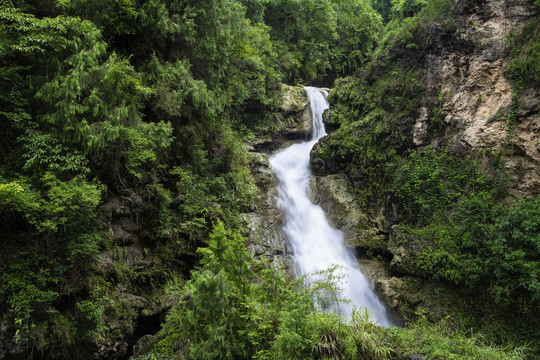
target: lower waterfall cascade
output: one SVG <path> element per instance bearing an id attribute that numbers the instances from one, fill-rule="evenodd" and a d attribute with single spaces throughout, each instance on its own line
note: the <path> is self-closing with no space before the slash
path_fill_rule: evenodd
<path id="1" fill-rule="evenodd" d="M 350 300 L 331 307 L 335 310 L 350 318 L 353 308 L 368 309 L 370 320 L 381 326 L 389 327 L 393 324 L 388 315 L 386 309 L 371 288 L 368 279 L 360 270 L 358 263 L 351 249 L 345 246 L 343 233 L 330 225 L 322 209 L 311 201 L 310 196 L 309 183 L 312 176 L 309 164 L 311 148 L 326 134 L 322 118 L 323 112 L 330 107 L 326 99 L 327 94 L 325 90 L 313 87 L 306 87 L 312 114 L 313 130 L 311 140 L 295 144 L 274 155 L 270 159 L 271 166 L 278 180 L 278 205 L 285 215 L 284 231 L 293 250 L 296 275 L 314 276 L 334 267 L 335 275 L 340 279 L 339 286 L 342 291 L 341 297 Z"/>

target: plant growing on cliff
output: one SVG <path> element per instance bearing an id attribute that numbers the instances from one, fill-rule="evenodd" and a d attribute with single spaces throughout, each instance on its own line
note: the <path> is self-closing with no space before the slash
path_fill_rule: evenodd
<path id="1" fill-rule="evenodd" d="M 523 26 L 521 32 L 509 35 L 510 45 L 510 61 L 507 69 L 507 73 L 510 78 L 519 89 L 524 85 L 531 85 L 537 88 L 540 84 L 540 39 L 539 35 L 540 27 L 540 22 L 536 19 Z M 537 6 L 540 7 L 540 3 L 536 2 Z"/>

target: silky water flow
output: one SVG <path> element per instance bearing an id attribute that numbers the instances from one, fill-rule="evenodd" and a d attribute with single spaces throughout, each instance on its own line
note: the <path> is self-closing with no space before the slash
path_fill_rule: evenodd
<path id="1" fill-rule="evenodd" d="M 270 164 L 278 180 L 278 205 L 285 215 L 285 222 L 284 229 L 294 253 L 295 268 L 297 275 L 304 275 L 313 280 L 322 279 L 324 272 L 331 268 L 335 267 L 333 276 L 341 279 L 338 283 L 342 291 L 340 297 L 350 300 L 349 302 L 331 303 L 330 309 L 341 313 L 350 318 L 352 311 L 355 307 L 361 312 L 365 307 L 370 315 L 370 320 L 382 326 L 388 327 L 392 325 L 385 308 L 371 288 L 368 280 L 360 270 L 356 258 L 350 249 L 345 246 L 343 233 L 330 226 L 322 209 L 311 202 L 309 187 L 311 173 L 309 165 L 310 151 L 317 141 L 326 135 L 322 117 L 323 112 L 328 108 L 327 92 L 322 89 L 311 87 L 306 87 L 312 113 L 313 129 L 312 140 L 295 144 L 271 157 Z M 328 296 L 333 298 L 331 291 Z"/>

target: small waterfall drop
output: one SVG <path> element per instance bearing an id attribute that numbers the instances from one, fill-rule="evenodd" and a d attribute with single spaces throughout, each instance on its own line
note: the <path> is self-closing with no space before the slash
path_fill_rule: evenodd
<path id="1" fill-rule="evenodd" d="M 311 140 L 293 145 L 271 157 L 270 164 L 279 182 L 278 189 L 279 198 L 278 204 L 285 214 L 285 221 L 284 230 L 294 251 L 295 269 L 298 275 L 309 275 L 324 271 L 333 266 L 338 265 L 337 272 L 344 277 L 340 284 L 343 291 L 342 296 L 350 300 L 350 303 L 340 304 L 338 311 L 349 317 L 354 306 L 361 310 L 365 307 L 369 311 L 371 320 L 382 326 L 388 326 L 392 325 L 385 308 L 370 287 L 367 279 L 360 270 L 352 251 L 345 246 L 344 239 L 342 232 L 330 226 L 322 209 L 311 202 L 310 197 L 309 184 L 311 173 L 309 165 L 310 151 L 317 141 L 326 135 L 322 117 L 323 112 L 328 108 L 327 91 L 311 87 L 305 87 L 310 102 L 313 124 L 313 134 Z"/>

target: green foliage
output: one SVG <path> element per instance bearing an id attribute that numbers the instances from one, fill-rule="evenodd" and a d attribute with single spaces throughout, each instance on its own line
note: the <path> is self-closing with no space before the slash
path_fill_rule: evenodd
<path id="1" fill-rule="evenodd" d="M 353 310 L 350 321 L 345 322 L 343 318 L 331 313 L 319 313 L 314 319 L 313 328 L 315 332 L 314 336 L 315 340 L 315 354 L 314 358 L 321 359 L 390 359 L 395 355 L 394 350 L 385 343 L 386 329 L 377 326 L 370 322 L 368 311 Z"/>
<path id="2" fill-rule="evenodd" d="M 244 240 L 237 232 L 226 229 L 222 223 L 218 223 L 212 232 L 208 247 L 200 250 L 202 267 L 193 272 L 191 279 L 184 285 L 182 281 L 170 281 L 169 294 L 175 302 L 159 335 L 160 340 L 150 354 L 137 357 L 136 359 L 167 359 L 176 357 L 215 359 L 357 359 L 371 359 L 375 360 L 405 357 L 412 354 L 433 357 L 459 359 L 525 359 L 524 349 L 509 347 L 502 349 L 487 343 L 481 336 L 454 330 L 450 323 L 430 324 L 424 315 L 409 328 L 383 328 L 370 323 L 368 312 L 353 311 L 351 319 L 347 320 L 335 314 L 315 311 L 314 296 L 322 288 L 335 285 L 331 277 L 326 284 L 311 289 L 303 287 L 300 280 L 291 282 L 284 273 L 267 266 L 266 262 L 255 263 L 245 247 Z"/>
<path id="3" fill-rule="evenodd" d="M 384 24 L 389 23 L 387 22 L 391 19 L 392 7 L 392 1 L 390 0 L 372 0 L 370 3 L 374 10 L 376 10 L 380 15 Z"/>
<path id="4" fill-rule="evenodd" d="M 232 101 L 234 106 L 241 106 L 245 103 L 253 108 L 255 103 L 259 103 L 261 107 L 271 107 L 277 105 L 280 86 L 281 75 L 275 68 L 278 61 L 278 57 L 274 50 L 274 47 L 270 39 L 270 28 L 262 23 L 258 23 L 252 26 L 247 20 L 244 26 L 244 30 L 235 50 L 234 67 L 231 76 L 228 80 L 228 84 L 232 92 Z"/>
<path id="5" fill-rule="evenodd" d="M 390 48 L 396 50 L 402 47 L 409 49 L 409 54 L 417 56 L 422 55 L 432 40 L 439 34 L 451 31 L 455 28 L 454 20 L 453 16 L 462 4 L 461 2 L 453 2 L 448 0 L 424 1 L 405 0 L 407 1 L 393 1 L 392 10 L 393 15 L 390 20 L 386 25 L 379 40 L 378 45 L 372 54 L 376 57 L 383 56 L 388 56 Z"/>
<path id="6" fill-rule="evenodd" d="M 263 22 L 265 9 L 266 4 L 271 0 L 241 0 L 240 2 L 245 6 L 246 10 L 246 18 L 250 19 L 254 23 L 258 23 Z"/>
<path id="7" fill-rule="evenodd" d="M 382 344 L 384 330 L 368 322 L 368 314 L 354 313 L 350 324 L 340 316 L 316 311 L 314 299 L 321 289 L 328 289 L 334 286 L 332 277 L 311 289 L 302 286 L 302 280 L 289 281 L 285 273 L 270 267 L 264 262 L 256 264 L 246 248 L 242 237 L 236 232 L 226 229 L 222 223 L 218 223 L 210 236 L 208 247 L 199 249 L 202 256 L 200 268 L 192 273 L 192 277 L 182 289 L 178 281 L 170 285 L 170 296 L 180 300 L 168 315 L 163 329 L 160 334 L 161 340 L 149 358 L 174 355 L 195 358 L 221 358 L 292 359 L 305 358 L 322 359 L 340 354 L 342 359 L 355 359 L 361 356 L 366 359 L 380 359 L 392 353 L 391 349 Z"/>
<path id="8" fill-rule="evenodd" d="M 297 63 L 297 68 L 286 69 L 286 71 L 298 71 L 302 69 L 302 77 L 311 80 L 315 79 L 319 73 L 323 73 L 332 66 L 328 56 L 330 43 L 337 39 L 337 23 L 336 14 L 329 0 L 316 0 L 314 1 L 276 1 L 270 2 L 266 14 L 266 20 L 272 29 L 275 37 L 283 41 L 282 43 L 295 59 Z"/>
<path id="9" fill-rule="evenodd" d="M 382 194 L 387 188 L 393 174 L 386 165 L 393 162 L 397 156 L 411 146 L 412 123 L 423 93 L 423 87 L 420 80 L 420 72 L 415 69 L 406 69 L 400 66 L 393 66 L 386 70 L 384 75 L 376 78 L 367 69 L 362 78 L 353 77 L 336 81 L 336 86 L 329 95 L 329 101 L 335 105 L 330 111 L 331 121 L 340 125 L 337 131 L 321 141 L 322 146 L 316 149 L 311 161 L 315 173 L 323 173 L 329 171 L 344 170 L 351 179 L 361 182 L 363 186 L 358 188 L 358 197 L 364 207 L 369 203 L 378 202 Z M 329 169 L 327 164 L 332 162 L 334 158 L 334 169 Z"/>
<path id="10" fill-rule="evenodd" d="M 91 20 L 95 24 L 104 31 L 106 39 L 113 39 L 118 36 L 123 36 L 134 33 L 134 27 L 137 16 L 137 12 L 132 0 L 101 0 L 97 1 L 77 0 L 56 0 L 59 10 L 64 13 L 75 14 L 83 18 Z"/>
<path id="11" fill-rule="evenodd" d="M 537 234 L 537 221 L 539 216 L 538 199 L 520 200 L 511 208 L 499 203 L 494 193 L 480 189 L 476 189 L 469 194 L 461 197 L 453 211 L 450 205 L 447 210 L 448 221 L 437 224 L 433 222 L 418 230 L 409 229 L 410 233 L 418 237 L 418 241 L 423 244 L 421 252 L 417 255 L 418 265 L 421 271 L 432 278 L 445 280 L 473 288 L 480 286 L 485 287 L 490 297 L 504 306 L 511 306 L 513 312 L 526 313 L 538 306 L 540 298 L 538 289 L 540 265 L 540 259 Z M 443 221 L 441 216 L 438 221 Z"/>
<path id="12" fill-rule="evenodd" d="M 371 48 L 377 31 L 382 23 L 379 16 L 371 7 L 367 1 L 357 0 L 340 1 L 322 0 L 299 1 L 291 0 L 275 0 L 269 2 L 265 14 L 265 21 L 272 29 L 272 37 L 281 60 L 280 65 L 289 82 L 296 81 L 300 79 L 311 81 L 333 74 L 332 80 L 337 74 L 342 75 L 349 72 L 363 61 L 365 55 Z"/>
<path id="13" fill-rule="evenodd" d="M 192 274 L 192 279 L 186 284 L 184 289 L 178 289 L 182 293 L 173 295 L 186 300 L 182 302 L 169 313 L 164 330 L 165 338 L 160 345 L 163 351 L 180 351 L 194 358 L 246 358 L 251 345 L 244 334 L 249 327 L 246 322 L 248 321 L 249 305 L 246 301 L 252 290 L 249 283 L 253 275 L 250 269 L 252 260 L 243 243 L 244 239 L 237 233 L 225 229 L 223 223 L 218 223 L 211 234 L 208 248 L 200 249 L 202 268 Z M 176 344 L 171 350 L 172 342 Z"/>
<path id="14" fill-rule="evenodd" d="M 329 83 L 336 77 L 350 74 L 365 62 L 378 39 L 383 20 L 366 0 L 172 0 L 78 0 L 3 1 L 0 7 L 0 78 L 7 86 L 0 88 L 0 217 L 4 233 L 0 266 L 0 307 L 7 309 L 5 320 L 16 329 L 23 345 L 26 339 L 50 358 L 69 358 L 81 343 L 121 338 L 132 331 L 137 310 L 118 293 L 125 285 L 159 293 L 166 271 L 187 274 L 200 258 L 200 266 L 186 283 L 182 278 L 169 291 L 175 298 L 153 358 L 181 357 L 200 358 L 381 358 L 394 356 L 385 341 L 386 330 L 372 326 L 357 312 L 349 324 L 339 317 L 315 311 L 317 296 L 337 302 L 335 278 L 331 276 L 312 289 L 263 263 L 255 263 L 238 233 L 238 214 L 251 208 L 255 190 L 238 131 L 278 105 L 280 80 Z M 381 57 L 368 63 L 360 75 L 339 81 L 332 95 L 334 121 L 343 127 L 318 150 L 322 168 L 334 156 L 352 179 L 365 185 L 359 191 L 365 205 L 393 187 L 409 210 L 407 219 L 445 218 L 445 207 L 470 215 L 469 219 L 452 213 L 449 222 L 423 230 L 437 246 L 420 254 L 420 266 L 435 277 L 469 285 L 484 282 L 488 270 L 495 276 L 488 289 L 500 303 L 515 298 L 531 308 L 538 297 L 536 219 L 538 205 L 531 200 L 518 203 L 511 212 L 492 205 L 499 195 L 490 190 L 491 183 L 469 167 L 462 172 L 456 170 L 465 162 L 434 151 L 408 156 L 411 123 L 424 92 L 420 72 L 405 61 L 391 65 L 390 46 L 400 46 L 408 56 L 422 53 L 433 37 L 434 23 L 441 23 L 445 32 L 453 26 L 448 16 L 456 4 L 444 1 L 419 1 L 373 2 L 389 22 L 376 51 Z M 100 202 L 110 203 L 115 197 L 137 223 L 137 246 L 142 248 L 145 264 L 135 269 L 123 264 L 129 249 L 111 230 L 121 216 Z M 536 29 L 528 27 L 519 41 L 525 46 L 508 71 L 519 75 L 534 68 Z M 113 254 L 113 269 L 106 276 L 95 260 L 103 250 Z M 411 176 L 393 181 L 396 168 Z M 106 321 L 117 321 L 120 325 L 110 330 Z"/>
<path id="15" fill-rule="evenodd" d="M 88 159 L 77 150 L 72 151 L 67 147 L 63 146 L 60 140 L 56 137 L 49 133 L 44 133 L 34 129 L 27 129 L 24 134 L 18 138 L 22 145 L 24 152 L 23 156 L 25 163 L 22 169 L 36 176 L 45 171 L 50 171 L 59 174 L 66 174 L 89 173 L 88 163 Z"/>
<path id="16" fill-rule="evenodd" d="M 104 294 L 104 289 L 98 286 L 92 290 L 90 298 L 77 302 L 76 307 L 84 319 L 83 326 L 81 323 L 80 328 L 83 329 L 84 337 L 90 337 L 103 335 L 106 329 L 103 319 L 104 305 L 109 299 Z"/>
<path id="17" fill-rule="evenodd" d="M 445 219 L 452 212 L 454 205 L 458 203 L 460 199 L 471 193 L 481 193 L 490 190 L 490 183 L 486 176 L 477 170 L 473 159 L 469 157 L 463 158 L 454 155 L 447 150 L 435 151 L 431 147 L 427 147 L 423 152 L 412 152 L 402 165 L 395 169 L 394 185 L 391 189 L 396 192 L 403 202 L 404 209 L 409 219 L 416 223 L 427 224 Z"/>
<path id="18" fill-rule="evenodd" d="M 45 256 L 34 255 L 30 252 L 17 254 L 17 261 L 12 263 L 4 268 L 0 278 L 1 288 L 0 293 L 6 297 L 8 306 L 13 317 L 14 324 L 17 330 L 16 335 L 22 340 L 26 340 L 32 327 L 32 315 L 34 311 L 34 307 L 39 304 L 52 304 L 59 296 L 56 286 L 60 275 L 62 275 L 64 269 L 54 260 L 49 259 Z"/>
<path id="19" fill-rule="evenodd" d="M 32 316 L 36 309 L 42 309 L 42 305 L 53 305 L 62 293 L 59 285 L 71 261 L 79 261 L 80 266 L 97 255 L 102 238 L 95 228 L 95 209 L 101 199 L 102 187 L 85 181 L 82 177 L 76 177 L 69 181 L 61 181 L 49 172 L 43 175 L 41 182 L 44 192 L 40 193 L 23 179 L 6 182 L 3 178 L 0 187 L 0 216 L 9 222 L 19 223 L 20 229 L 5 228 L 8 233 L 2 244 L 13 253 L 10 259 L 4 257 L 3 274 L 0 280 L 0 286 L 7 302 L 10 317 L 22 341 L 33 339 L 38 347 L 53 346 L 54 342 L 51 337 L 62 335 L 54 331 L 47 335 L 39 331 L 41 325 L 47 328 L 55 324 L 41 323 L 38 317 Z M 13 242 L 18 240 L 18 250 L 12 250 Z M 65 341 L 73 341 L 72 335 L 65 334 Z"/>
<path id="20" fill-rule="evenodd" d="M 418 13 L 428 2 L 424 0 L 397 0 L 392 2 L 392 11 L 394 19 L 401 19 L 409 17 L 412 17 Z"/>
<path id="21" fill-rule="evenodd" d="M 23 180 L 18 180 L 7 182 L 0 183 L 0 203 L 3 207 L 22 214 L 31 225 L 39 232 L 47 232 L 68 231 L 70 226 L 78 226 L 80 222 L 86 222 L 94 216 L 94 211 L 101 199 L 102 186 L 85 181 L 83 177 L 76 177 L 69 181 L 64 182 L 55 177 L 51 172 L 44 174 L 41 180 L 45 191 L 45 198 L 42 198 L 40 193 L 34 190 Z"/>
<path id="22" fill-rule="evenodd" d="M 521 231 L 502 226 L 512 216 L 515 229 L 523 229 L 525 218 L 535 219 L 536 198 L 526 199 L 517 202 L 509 197 L 506 188 L 508 181 L 503 162 L 516 123 L 520 92 L 524 85 L 533 85 L 535 81 L 524 84 L 524 71 L 534 72 L 534 45 L 536 39 L 537 21 L 525 27 L 524 34 L 513 38 L 514 44 L 508 75 L 513 76 L 514 90 L 512 103 L 508 110 L 508 137 L 501 152 L 485 149 L 482 153 L 452 153 L 436 140 L 437 148 L 414 146 L 412 132 L 415 120 L 426 115 L 418 111 L 427 109 L 428 127 L 426 145 L 447 127 L 442 118 L 441 105 L 449 94 L 425 92 L 422 72 L 414 67 L 425 61 L 423 56 L 436 38 L 455 29 L 454 15 L 464 3 L 443 0 L 426 2 L 420 1 L 374 2 L 373 6 L 387 13 L 388 22 L 370 59 L 356 74 L 336 81 L 328 99 L 332 105 L 326 121 L 338 129 L 325 138 L 314 148 L 311 163 L 315 173 L 322 174 L 344 172 L 352 182 L 358 200 L 365 210 L 376 214 L 383 208 L 391 223 L 401 223 L 399 232 L 405 232 L 414 246 L 410 270 L 433 281 L 443 281 L 458 285 L 466 296 L 492 304 L 491 309 L 504 313 L 503 327 L 530 317 L 539 307 L 537 289 L 539 252 L 536 247 L 536 234 L 527 231 L 516 237 Z M 477 343 L 466 350 L 452 349 L 443 344 L 440 352 L 436 352 L 437 339 L 423 351 L 413 350 L 408 354 L 422 353 L 432 357 L 451 358 L 481 358 L 486 355 L 476 348 Z M 498 334 L 491 338 L 501 341 L 506 337 Z M 494 353 L 493 358 L 513 357 Z M 477 294 L 477 288 L 487 289 L 484 294 Z M 535 228 L 533 219 L 527 229 Z M 534 333 L 537 327 L 527 325 Z M 417 337 L 431 337 L 425 333 Z M 524 357 L 517 351 L 515 357 Z M 473 344 L 479 340 L 469 339 Z"/>
<path id="23" fill-rule="evenodd" d="M 505 195 L 504 173 L 485 174 L 477 170 L 478 165 L 469 158 L 463 158 L 445 151 L 435 151 L 429 147 L 422 153 L 414 152 L 397 168 L 392 189 L 401 200 L 403 220 L 416 225 L 416 229 L 410 228 L 406 231 L 416 237 L 421 251 L 416 257 L 419 271 L 434 279 L 444 280 L 474 288 L 480 286 L 485 287 L 492 298 L 500 303 L 514 306 L 514 311 L 526 312 L 538 305 L 538 274 L 540 263 L 540 254 L 535 233 L 538 202 L 536 198 L 518 201 L 511 207 L 501 202 Z M 497 167 L 497 158 L 493 166 Z"/>
<path id="24" fill-rule="evenodd" d="M 510 61 L 507 70 L 507 74 L 513 82 L 516 87 L 520 88 L 525 85 L 531 85 L 537 88 L 540 83 L 540 40 L 538 35 L 540 23 L 537 18 L 524 27 L 519 34 L 513 34 L 509 37 L 511 45 L 510 54 Z"/>
<path id="25" fill-rule="evenodd" d="M 150 94 L 151 90 L 143 86 L 126 59 L 120 59 L 113 52 L 104 63 L 100 65 L 100 60 L 105 54 L 105 43 L 99 42 L 97 35 L 91 33 L 86 39 L 93 42 L 86 48 L 75 54 L 66 61 L 67 69 L 41 87 L 36 96 L 50 106 L 50 110 L 42 117 L 42 121 L 53 126 L 52 130 L 61 139 L 72 139 L 86 151 L 91 152 L 98 151 L 108 146 L 127 147 L 132 144 L 122 144 L 123 137 L 128 127 L 133 131 L 137 129 L 134 125 L 141 121 L 138 109 L 138 103 L 141 98 Z M 142 129 L 146 127 L 141 123 Z"/>
<path id="26" fill-rule="evenodd" d="M 424 315 L 409 328 L 403 329 L 393 328 L 387 334 L 389 342 L 393 344 L 405 356 L 422 354 L 431 359 L 454 359 L 458 360 L 463 359 L 513 359 L 517 360 L 526 358 L 526 349 L 523 347 L 501 347 L 490 343 L 483 338 L 481 334 L 468 333 L 454 330 L 450 323 L 444 320 L 437 324 L 432 324 L 428 322 L 427 317 Z"/>
<path id="27" fill-rule="evenodd" d="M 81 26 L 88 26 L 88 23 L 84 24 L 78 19 L 58 17 L 54 18 L 45 18 L 41 19 L 31 14 L 27 14 L 4 1 L 0 8 L 0 20 L 3 35 L 2 44 L 4 51 L 2 55 L 2 60 L 14 53 L 18 53 L 24 56 L 31 54 L 51 52 L 58 52 L 66 48 L 70 43 L 69 39 L 64 36 L 68 31 L 77 29 Z"/>
<path id="28" fill-rule="evenodd" d="M 540 240 L 538 236 L 540 213 L 540 202 L 538 198 L 523 200 L 516 203 L 511 211 L 495 220 L 495 228 L 498 235 L 488 249 L 490 258 L 487 262 L 488 269 L 496 277 L 491 290 L 497 298 L 512 302 L 519 299 L 525 302 L 532 298 L 532 304 L 538 304 L 540 300 Z M 490 244 L 486 240 L 485 245 Z"/>

